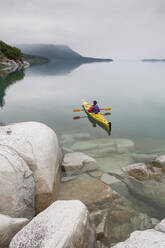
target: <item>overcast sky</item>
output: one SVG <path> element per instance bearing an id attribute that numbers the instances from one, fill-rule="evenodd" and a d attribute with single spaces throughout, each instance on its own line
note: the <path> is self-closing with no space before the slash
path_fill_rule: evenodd
<path id="1" fill-rule="evenodd" d="M 3 0 L 0 5 L 0 15 L 1 19 L 0 24 L 0 39 L 10 44 L 23 43 L 43 43 L 66 44 L 83 55 L 119 58 L 159 57 L 165 57 L 165 0 Z"/>

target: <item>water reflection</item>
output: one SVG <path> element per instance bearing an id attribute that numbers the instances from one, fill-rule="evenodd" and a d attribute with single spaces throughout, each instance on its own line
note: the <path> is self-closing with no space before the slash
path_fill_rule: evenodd
<path id="1" fill-rule="evenodd" d="M 70 74 L 72 72 L 82 65 L 85 64 L 94 63 L 96 62 L 87 62 L 71 60 L 70 61 L 66 61 L 60 60 L 62 61 L 54 61 L 40 65 L 36 66 L 30 67 L 30 72 L 37 75 L 54 76 L 58 76 Z M 97 64 L 99 62 L 98 60 Z"/>
<path id="2" fill-rule="evenodd" d="M 99 126 L 105 130 L 108 134 L 110 137 L 111 133 L 112 124 L 113 123 L 109 122 L 109 128 L 106 127 L 102 124 L 89 116 L 74 116 L 73 119 L 76 120 L 84 118 L 88 119 L 91 124 L 92 122 L 92 127 L 97 128 L 95 127 Z M 111 113 L 105 113 L 107 114 L 103 114 L 106 115 L 111 115 Z"/>
<path id="3" fill-rule="evenodd" d="M 18 70 L 20 71 L 16 71 L 11 73 L 4 72 L 0 74 L 0 105 L 1 109 L 5 104 L 5 102 L 4 98 L 6 94 L 6 89 L 11 85 L 17 82 L 18 81 L 22 80 L 24 78 L 25 74 L 24 70 Z"/>
<path id="4" fill-rule="evenodd" d="M 110 121 L 109 124 L 109 128 L 107 128 L 99 122 L 95 120 L 89 116 L 88 115 L 88 119 L 92 124 L 92 125 L 94 128 L 98 126 L 99 126 L 105 130 L 108 134 L 110 137 L 111 133 L 111 127 L 112 125 Z"/>

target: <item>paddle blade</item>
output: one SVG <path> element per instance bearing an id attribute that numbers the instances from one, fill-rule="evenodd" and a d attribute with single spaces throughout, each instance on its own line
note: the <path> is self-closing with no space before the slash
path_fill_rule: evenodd
<path id="1" fill-rule="evenodd" d="M 73 109 L 73 112 L 78 112 L 82 110 L 79 109 Z"/>
<path id="2" fill-rule="evenodd" d="M 113 108 L 108 107 L 106 108 L 103 109 L 105 110 L 111 110 Z"/>
<path id="3" fill-rule="evenodd" d="M 75 120 L 80 119 L 80 116 L 76 116 L 72 118 Z"/>

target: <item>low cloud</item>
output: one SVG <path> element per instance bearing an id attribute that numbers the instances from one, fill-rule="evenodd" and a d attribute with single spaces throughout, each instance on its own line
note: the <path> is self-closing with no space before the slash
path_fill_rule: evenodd
<path id="1" fill-rule="evenodd" d="M 67 44 L 78 51 L 85 55 L 113 57 L 165 57 L 164 45 L 165 41 L 164 33 L 165 11 L 165 4 L 163 0 L 147 0 L 143 1 L 135 0 L 77 0 L 30 0 L 26 1 L 18 0 L 6 0 L 1 3 L 0 13 L 1 17 L 0 29 L 1 31 L 1 39 L 11 44 L 20 43 L 42 43 Z"/>

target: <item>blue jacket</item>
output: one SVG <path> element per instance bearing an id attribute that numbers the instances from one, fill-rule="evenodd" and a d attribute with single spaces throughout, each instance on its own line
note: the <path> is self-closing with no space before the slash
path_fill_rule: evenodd
<path id="1" fill-rule="evenodd" d="M 89 112 L 97 114 L 99 111 L 100 113 L 100 107 L 99 109 L 98 105 L 92 105 L 90 109 L 87 111 Z"/>

